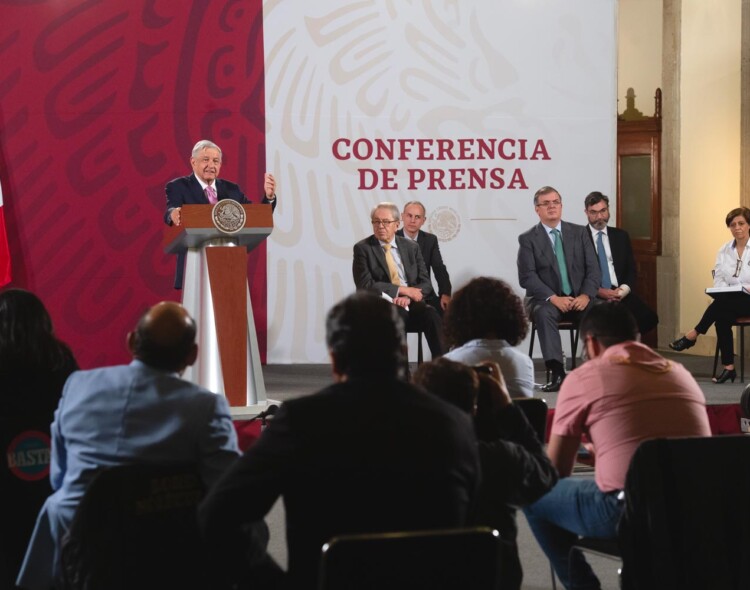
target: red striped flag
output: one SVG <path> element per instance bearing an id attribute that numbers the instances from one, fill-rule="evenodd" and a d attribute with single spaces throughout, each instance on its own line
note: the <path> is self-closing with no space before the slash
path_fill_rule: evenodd
<path id="1" fill-rule="evenodd" d="M 9 250 L 5 223 L 3 201 L 2 187 L 0 185 L 0 287 L 7 284 L 11 281 L 11 271 L 10 254 Z"/>

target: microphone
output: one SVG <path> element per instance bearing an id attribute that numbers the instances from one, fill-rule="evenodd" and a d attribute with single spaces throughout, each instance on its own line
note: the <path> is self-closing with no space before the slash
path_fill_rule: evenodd
<path id="1" fill-rule="evenodd" d="M 266 419 L 274 415 L 279 410 L 278 405 L 272 404 L 264 411 L 253 417 L 250 422 L 260 419 L 265 423 Z"/>

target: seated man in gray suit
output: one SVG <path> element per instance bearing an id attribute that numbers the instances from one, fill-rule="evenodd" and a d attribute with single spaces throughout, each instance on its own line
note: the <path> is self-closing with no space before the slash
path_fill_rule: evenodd
<path id="1" fill-rule="evenodd" d="M 353 256 L 353 277 L 357 289 L 368 289 L 390 297 L 401 315 L 407 331 L 424 331 L 433 359 L 445 353 L 441 335 L 441 320 L 437 310 L 425 304 L 425 298 L 429 297 L 433 292 L 427 269 L 419 247 L 415 241 L 395 235 L 400 221 L 400 215 L 397 205 L 383 201 L 370 212 L 374 234 L 355 244 Z"/>
<path id="2" fill-rule="evenodd" d="M 433 272 L 438 285 L 439 297 L 433 292 L 430 296 L 425 298 L 426 303 L 436 309 L 441 315 L 448 306 L 451 299 L 452 287 L 447 269 L 442 259 L 437 236 L 421 229 L 426 219 L 426 211 L 424 205 L 418 201 L 409 201 L 404 206 L 402 215 L 403 221 L 403 228 L 397 231 L 396 235 L 416 241 L 419 246 L 429 274 Z"/>
<path id="3" fill-rule="evenodd" d="M 562 221 L 562 200 L 558 191 L 546 185 L 534 194 L 534 206 L 541 222 L 519 236 L 519 250 L 517 260 L 520 286 L 526 289 L 527 302 L 531 316 L 535 322 L 545 363 L 551 374 L 551 380 L 541 388 L 546 392 L 555 392 L 559 390 L 565 375 L 558 325 L 560 319 L 577 319 L 578 315 L 587 308 L 597 294 L 601 278 L 595 250 L 585 227 Z"/>

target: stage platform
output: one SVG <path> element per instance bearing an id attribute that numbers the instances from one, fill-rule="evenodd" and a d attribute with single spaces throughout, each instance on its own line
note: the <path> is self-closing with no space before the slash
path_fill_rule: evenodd
<path id="1" fill-rule="evenodd" d="M 332 382 L 330 366 L 326 364 L 296 364 L 292 365 L 264 365 L 264 375 L 268 398 L 282 401 L 312 393 L 324 387 Z M 734 384 L 728 383 L 718 385 L 711 382 L 713 361 L 711 357 L 700 356 L 661 350 L 660 354 L 684 365 L 693 374 L 704 393 L 708 404 L 738 404 L 744 386 L 750 382 L 750 363 L 747 364 L 746 384 L 739 383 L 739 366 L 737 379 Z M 542 385 L 546 381 L 543 360 L 535 359 L 535 382 Z M 539 393 L 539 397 L 544 397 L 550 407 L 554 409 L 557 393 Z M 413 363 L 412 369 L 417 368 Z"/>

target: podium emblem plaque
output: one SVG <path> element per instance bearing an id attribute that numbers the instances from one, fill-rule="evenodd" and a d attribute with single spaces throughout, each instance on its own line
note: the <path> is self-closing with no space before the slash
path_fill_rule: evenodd
<path id="1" fill-rule="evenodd" d="M 212 210 L 212 219 L 215 227 L 224 233 L 233 234 L 238 232 L 245 227 L 246 219 L 245 211 L 239 203 L 231 199 L 223 199 L 215 204 Z"/>

